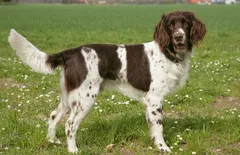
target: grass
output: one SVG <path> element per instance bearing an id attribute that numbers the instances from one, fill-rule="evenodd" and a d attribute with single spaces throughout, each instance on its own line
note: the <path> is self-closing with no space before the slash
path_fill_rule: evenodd
<path id="1" fill-rule="evenodd" d="M 0 153 L 7 154 L 68 154 L 65 140 L 64 121 L 61 122 L 57 131 L 57 135 L 64 144 L 58 145 L 49 144 L 45 139 L 47 130 L 46 118 L 57 105 L 60 93 L 59 82 L 59 72 L 55 75 L 44 75 L 30 71 L 29 67 L 22 64 L 15 55 L 8 44 L 7 37 L 11 28 L 15 29 L 25 36 L 40 49 L 49 53 L 55 53 L 68 48 L 90 43 L 121 43 L 130 44 L 151 41 L 154 28 L 163 13 L 175 10 L 183 10 L 194 11 L 198 17 L 206 23 L 209 33 L 199 48 L 195 49 L 195 54 L 191 61 L 191 68 L 188 82 L 182 89 L 166 98 L 164 105 L 165 117 L 164 122 L 164 134 L 167 144 L 173 147 L 172 151 L 178 154 L 191 154 L 195 152 L 199 154 L 230 154 L 235 155 L 240 154 L 240 112 L 238 108 L 228 109 L 215 109 L 213 105 L 216 98 L 220 96 L 240 98 L 240 74 L 239 70 L 240 58 L 240 39 L 239 32 L 240 18 L 238 14 L 240 5 L 213 5 L 209 6 L 187 5 L 109 6 L 52 5 L 10 5 L 8 6 L 0 6 L 0 111 Z M 156 149 L 150 139 L 143 105 L 120 94 L 111 92 L 105 92 L 98 97 L 96 105 L 81 125 L 77 135 L 77 143 L 81 154 L 158 154 Z M 112 153 L 105 150 L 108 144 L 114 144 Z M 112 94 L 117 95 L 112 100 Z"/>

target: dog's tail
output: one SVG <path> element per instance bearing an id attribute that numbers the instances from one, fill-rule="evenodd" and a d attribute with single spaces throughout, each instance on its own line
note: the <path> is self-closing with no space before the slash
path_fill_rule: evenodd
<path id="1" fill-rule="evenodd" d="M 18 33 L 13 29 L 11 29 L 10 34 L 8 38 L 8 40 L 13 50 L 15 50 L 17 55 L 23 62 L 24 63 L 30 66 L 34 71 L 47 74 L 50 73 L 54 73 L 57 66 L 62 65 L 64 64 L 64 60 L 62 52 L 60 53 L 55 54 L 51 55 L 50 56 L 43 52 L 42 52 L 39 50 L 25 38 Z"/>

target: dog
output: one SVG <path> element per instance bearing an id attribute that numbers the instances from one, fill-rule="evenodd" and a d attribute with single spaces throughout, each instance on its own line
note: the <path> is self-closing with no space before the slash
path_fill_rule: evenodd
<path id="1" fill-rule="evenodd" d="M 67 138 L 68 151 L 74 153 L 78 151 L 76 143 L 76 133 L 81 122 L 85 117 L 93 105 L 99 92 L 108 89 L 116 90 L 128 95 L 130 97 L 143 102 L 146 108 L 146 116 L 151 132 L 151 136 L 157 148 L 162 152 L 172 152 L 166 144 L 163 137 L 162 112 L 163 101 L 165 96 L 180 86 L 183 85 L 188 75 L 190 57 L 193 51 L 193 46 L 197 46 L 199 42 L 203 39 L 207 31 L 205 24 L 194 15 L 194 13 L 185 11 L 175 11 L 167 14 L 163 14 L 160 21 L 156 27 L 153 37 L 153 41 L 141 44 L 134 45 L 96 44 L 83 45 L 79 47 L 66 50 L 55 54 L 49 55 L 39 50 L 26 39 L 13 29 L 11 29 L 8 40 L 12 48 L 23 62 L 31 67 L 34 71 L 47 74 L 55 71 L 58 66 L 62 67 L 60 79 L 61 95 L 61 99 L 57 108 L 50 114 L 47 139 L 51 142 L 55 142 L 56 127 L 61 118 L 66 114 L 69 109 L 72 111 L 65 125 L 65 130 Z"/>

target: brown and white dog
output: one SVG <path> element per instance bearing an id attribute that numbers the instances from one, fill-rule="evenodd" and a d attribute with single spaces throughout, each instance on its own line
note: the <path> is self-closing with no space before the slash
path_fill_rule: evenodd
<path id="1" fill-rule="evenodd" d="M 206 35 L 206 25 L 194 16 L 193 12 L 177 11 L 162 15 L 161 19 L 154 32 L 154 41 L 136 45 L 90 44 L 67 50 L 56 54 L 49 55 L 39 50 L 22 36 L 12 29 L 8 38 L 10 44 L 22 61 L 30 66 L 34 71 L 44 73 L 53 73 L 58 66 L 62 67 L 60 82 L 61 90 L 61 100 L 57 108 L 50 115 L 48 132 L 47 136 L 50 142 L 55 142 L 56 127 L 61 118 L 71 109 L 70 116 L 66 123 L 66 130 L 68 148 L 69 152 L 78 152 L 75 139 L 78 128 L 81 122 L 94 104 L 96 97 L 101 90 L 108 89 L 114 89 L 128 95 L 133 98 L 143 102 L 146 107 L 146 115 L 151 131 L 151 136 L 159 150 L 163 152 L 170 152 L 169 148 L 166 144 L 163 137 L 162 114 L 162 106 L 164 98 L 167 94 L 183 84 L 187 77 L 189 68 L 189 59 L 195 45 Z"/>

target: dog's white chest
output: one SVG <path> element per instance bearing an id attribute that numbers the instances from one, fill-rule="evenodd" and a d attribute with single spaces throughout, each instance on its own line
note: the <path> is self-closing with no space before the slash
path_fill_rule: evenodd
<path id="1" fill-rule="evenodd" d="M 188 72 L 189 68 L 188 62 L 182 62 L 178 64 L 177 64 L 170 62 L 169 63 L 167 69 L 165 71 L 167 79 L 167 86 L 170 91 L 172 91 L 178 88 L 178 87 L 183 85 L 186 80 L 188 76 Z M 183 61 L 187 61 L 189 60 L 185 60 Z"/>
<path id="2" fill-rule="evenodd" d="M 188 60 L 189 62 L 190 53 L 185 55 L 183 61 L 179 62 L 180 63 L 175 63 L 170 60 L 168 60 L 165 56 L 160 50 L 157 44 L 153 42 L 152 42 L 145 45 L 146 51 L 147 56 L 148 54 L 149 59 L 150 69 L 152 81 L 151 87 L 154 88 L 152 87 L 159 89 L 159 92 L 164 91 L 165 93 L 163 94 L 168 94 L 166 93 L 170 92 L 183 85 L 188 76 L 189 65 Z"/>

